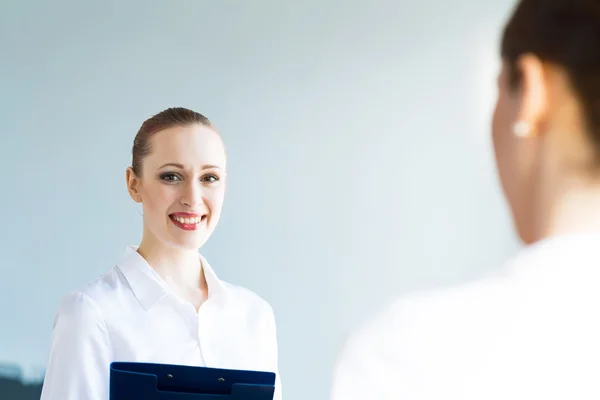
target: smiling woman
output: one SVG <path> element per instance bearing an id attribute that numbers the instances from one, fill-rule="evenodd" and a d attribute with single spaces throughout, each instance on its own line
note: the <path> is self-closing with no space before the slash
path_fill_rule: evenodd
<path id="1" fill-rule="evenodd" d="M 186 109 L 170 109 L 144 122 L 134 141 L 132 166 L 127 169 L 127 182 L 129 193 L 134 201 L 142 203 L 144 214 L 144 235 L 138 251 L 147 258 L 151 256 L 151 249 L 155 249 L 162 243 L 173 249 L 191 249 L 196 250 L 203 245 L 215 229 L 220 217 L 225 192 L 226 158 L 224 146 L 220 136 L 210 122 L 202 115 Z"/>
<path id="2" fill-rule="evenodd" d="M 226 153 L 221 137 L 209 120 L 201 114 L 182 108 L 170 108 L 152 117 L 143 123 L 135 138 L 132 153 L 132 165 L 126 171 L 127 188 L 132 200 L 142 204 L 144 217 L 143 237 L 139 246 L 127 248 L 121 260 L 104 275 L 66 296 L 61 304 L 53 330 L 50 357 L 42 391 L 42 400 L 104 400 L 108 398 L 109 364 L 115 361 L 149 362 L 222 368 L 270 371 L 277 374 L 275 399 L 281 399 L 275 320 L 270 305 L 249 290 L 220 281 L 206 260 L 198 254 L 198 249 L 207 241 L 218 224 L 224 199 L 226 180 Z"/>

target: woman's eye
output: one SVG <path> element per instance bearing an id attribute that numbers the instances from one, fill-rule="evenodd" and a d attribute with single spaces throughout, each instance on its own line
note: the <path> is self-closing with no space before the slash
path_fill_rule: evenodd
<path id="1" fill-rule="evenodd" d="M 202 178 L 202 181 L 206 182 L 211 183 L 217 182 L 219 180 L 218 176 L 214 175 L 207 175 Z"/>
<path id="2" fill-rule="evenodd" d="M 175 174 L 172 174 L 168 173 L 170 174 L 165 174 L 161 176 L 161 179 L 168 182 L 176 182 L 181 180 L 179 176 Z"/>

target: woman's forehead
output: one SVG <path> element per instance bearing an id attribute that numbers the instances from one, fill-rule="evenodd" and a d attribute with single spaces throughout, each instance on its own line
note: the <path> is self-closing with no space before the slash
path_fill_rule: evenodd
<path id="1" fill-rule="evenodd" d="M 207 164 L 213 165 L 223 168 L 225 167 L 226 157 L 224 145 L 219 134 L 211 128 L 198 125 L 191 125 L 189 126 L 181 126 L 170 128 L 166 130 L 158 132 L 151 138 L 151 151 L 148 158 L 153 164 L 164 162 L 179 163 L 184 165 Z"/>

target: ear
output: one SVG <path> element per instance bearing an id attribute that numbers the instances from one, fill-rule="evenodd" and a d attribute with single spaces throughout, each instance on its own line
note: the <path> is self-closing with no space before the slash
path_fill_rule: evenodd
<path id="1" fill-rule="evenodd" d="M 141 203 L 142 199 L 141 194 L 139 188 L 140 184 L 140 180 L 135 173 L 132 167 L 128 167 L 126 171 L 126 180 L 127 188 L 131 198 L 137 203 Z"/>
<path id="2" fill-rule="evenodd" d="M 537 135 L 541 131 L 539 127 L 545 119 L 548 107 L 548 85 L 545 65 L 537 56 L 529 54 L 524 54 L 516 61 L 521 75 L 520 90 L 520 105 L 516 123 L 523 123 L 530 127 L 532 135 Z"/>

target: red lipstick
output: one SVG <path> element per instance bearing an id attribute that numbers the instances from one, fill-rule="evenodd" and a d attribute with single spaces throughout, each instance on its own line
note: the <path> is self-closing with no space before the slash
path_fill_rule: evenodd
<path id="1" fill-rule="evenodd" d="M 201 215 L 196 213 L 188 212 L 177 212 L 169 215 L 170 220 L 172 221 L 174 225 L 183 230 L 188 231 L 193 231 L 197 230 L 199 225 L 205 221 L 207 215 Z"/>

